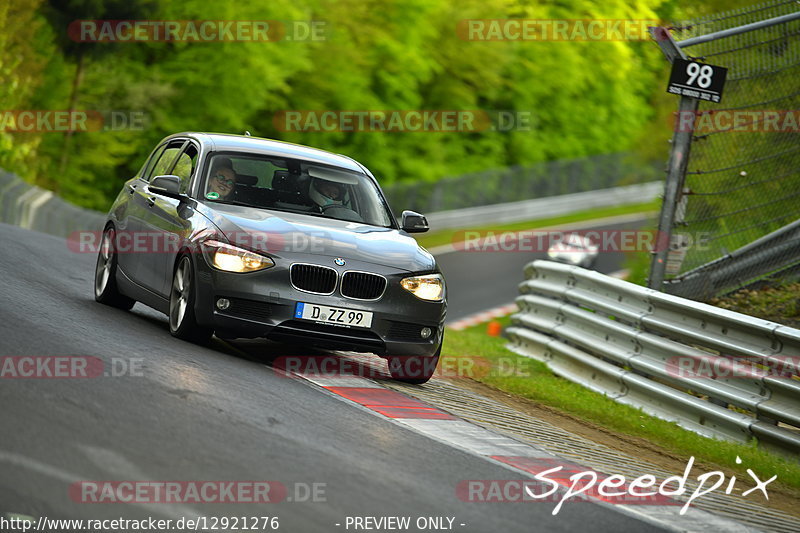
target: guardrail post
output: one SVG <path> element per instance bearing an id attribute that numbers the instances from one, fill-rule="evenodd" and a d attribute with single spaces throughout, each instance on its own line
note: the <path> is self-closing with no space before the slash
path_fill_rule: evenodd
<path id="1" fill-rule="evenodd" d="M 664 196 L 659 219 L 658 236 L 655 250 L 653 250 L 648 285 L 650 289 L 662 290 L 672 234 L 672 228 L 677 208 L 683 189 L 690 151 L 694 127 L 694 119 L 685 132 L 683 127 L 676 127 L 673 135 L 667 175 L 665 183 Z M 677 44 L 667 28 L 661 27 L 651 27 L 650 32 L 661 48 L 666 57 L 672 63 L 676 58 L 687 59 L 686 55 Z M 685 124 L 682 118 L 686 112 L 695 117 L 698 107 L 698 99 L 681 95 L 679 105 L 678 124 Z"/>

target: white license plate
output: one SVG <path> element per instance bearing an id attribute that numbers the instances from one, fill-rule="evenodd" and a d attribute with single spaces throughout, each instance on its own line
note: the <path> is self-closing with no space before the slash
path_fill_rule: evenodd
<path id="1" fill-rule="evenodd" d="M 349 309 L 299 302 L 296 304 L 295 318 L 335 325 L 360 327 L 367 328 L 371 327 L 373 312 L 351 310 Z"/>

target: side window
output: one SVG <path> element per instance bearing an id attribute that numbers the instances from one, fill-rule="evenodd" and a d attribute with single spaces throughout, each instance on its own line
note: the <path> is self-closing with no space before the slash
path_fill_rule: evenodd
<path id="1" fill-rule="evenodd" d="M 156 176 L 168 174 L 176 157 L 180 151 L 185 141 L 182 140 L 178 141 L 173 141 L 166 145 L 166 149 L 161 154 L 157 161 L 149 171 L 146 177 L 147 181 Z"/>
<path id="2" fill-rule="evenodd" d="M 198 151 L 195 145 L 189 144 L 181 153 L 173 170 L 172 174 L 181 178 L 181 192 L 185 193 L 190 182 L 190 179 L 193 174 L 196 167 Z"/>
<path id="3" fill-rule="evenodd" d="M 166 144 L 160 146 L 154 151 L 137 177 L 147 180 L 149 180 L 149 174 L 153 167 L 155 163 L 160 157 L 166 147 Z"/>

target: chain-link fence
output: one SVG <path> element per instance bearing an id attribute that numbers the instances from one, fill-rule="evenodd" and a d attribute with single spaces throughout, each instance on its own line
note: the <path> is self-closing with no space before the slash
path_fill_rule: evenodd
<path id="1" fill-rule="evenodd" d="M 405 209 L 429 213 L 575 193 L 662 180 L 664 163 L 644 163 L 634 155 L 625 153 L 599 155 L 576 159 L 544 162 L 528 166 L 518 166 L 478 172 L 433 182 L 423 182 L 399 183 L 383 187 L 392 208 L 398 213 Z"/>
<path id="2" fill-rule="evenodd" d="M 699 100 L 698 109 L 689 122 L 676 116 L 676 128 L 693 127 L 689 157 L 682 188 L 677 194 L 674 219 L 672 223 L 673 248 L 666 266 L 667 291 L 699 299 L 735 289 L 756 279 L 800 262 L 800 246 L 787 237 L 789 229 L 778 231 L 800 218 L 800 19 L 792 16 L 800 11 L 798 1 L 775 1 L 698 20 L 681 23 L 670 29 L 677 44 L 690 59 L 728 68 L 727 77 L 721 103 Z M 776 240 L 762 239 L 757 247 L 750 244 L 774 232 Z"/>

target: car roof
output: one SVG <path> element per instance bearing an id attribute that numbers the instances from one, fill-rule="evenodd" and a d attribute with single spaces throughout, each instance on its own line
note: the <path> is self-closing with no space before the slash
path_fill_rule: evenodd
<path id="1" fill-rule="evenodd" d="M 294 159 L 299 159 L 311 162 L 343 168 L 363 174 L 364 170 L 359 164 L 349 157 L 306 146 L 280 141 L 242 135 L 200 132 L 183 132 L 168 136 L 165 140 L 173 138 L 190 137 L 205 145 L 209 151 L 222 151 L 241 152 Z"/>

